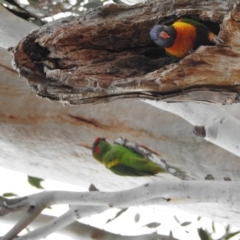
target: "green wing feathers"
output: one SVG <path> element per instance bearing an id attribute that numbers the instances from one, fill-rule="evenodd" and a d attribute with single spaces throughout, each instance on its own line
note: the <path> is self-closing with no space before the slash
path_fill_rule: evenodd
<path id="1" fill-rule="evenodd" d="M 157 164 L 151 161 L 151 160 L 137 152 L 121 145 L 111 145 L 103 138 L 98 137 L 95 141 L 92 146 L 92 153 L 94 158 L 105 165 L 105 167 L 109 169 L 116 174 L 124 176 L 150 176 L 159 173 L 165 173 L 166 171 Z"/>
<path id="2" fill-rule="evenodd" d="M 165 170 L 161 168 L 161 167 L 144 156 L 129 149 L 123 146 L 118 145 L 114 145 L 113 147 L 112 145 L 110 150 L 104 154 L 102 161 L 107 168 L 108 168 L 115 173 L 119 175 L 132 176 L 145 176 L 154 175 L 154 174 L 166 172 Z"/>

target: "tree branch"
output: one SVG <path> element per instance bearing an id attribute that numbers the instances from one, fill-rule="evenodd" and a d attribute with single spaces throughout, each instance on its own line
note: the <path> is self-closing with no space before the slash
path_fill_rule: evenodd
<path id="1" fill-rule="evenodd" d="M 87 192 L 81 193 L 62 191 L 47 191 L 21 198 L 9 199 L 5 199 L 1 201 L 1 208 L 6 208 L 13 211 L 25 207 L 35 206 L 40 202 L 47 206 L 58 204 L 69 204 L 103 206 L 111 208 L 114 207 L 125 208 L 134 205 L 143 205 L 144 203 L 156 198 L 173 199 L 175 198 L 182 199 L 183 202 L 189 200 L 196 202 L 211 202 L 234 203 L 238 207 L 238 194 L 232 194 L 237 191 L 239 187 L 239 183 L 226 181 L 170 181 L 168 182 L 158 182 L 148 183 L 136 188 L 128 190 L 116 192 Z M 226 192 L 223 196 L 222 191 Z"/>
<path id="2" fill-rule="evenodd" d="M 30 237 L 22 238 L 23 239 L 31 239 L 35 236 L 40 237 L 41 233 L 48 234 L 71 223 L 80 217 L 87 216 L 112 207 L 125 208 L 131 206 L 157 204 L 167 204 L 176 205 L 194 203 L 220 203 L 231 208 L 231 211 L 240 211 L 239 198 L 239 182 L 219 181 L 169 181 L 167 182 L 161 182 L 149 183 L 133 189 L 116 192 L 86 192 L 82 193 L 58 191 L 41 192 L 24 198 L 8 199 L 1 199 L 1 208 L 5 208 L 12 212 L 24 207 L 26 208 L 30 207 L 32 208 L 40 204 L 40 205 L 49 206 L 57 204 L 77 204 L 81 206 L 74 206 L 64 215 L 52 221 L 41 228 L 30 233 Z M 4 240 L 9 240 L 18 234 L 17 230 L 21 232 L 20 223 L 25 226 L 24 220 L 20 220 L 12 230 L 3 237 Z M 29 218 L 26 223 L 30 223 Z"/>
<path id="3" fill-rule="evenodd" d="M 57 232 L 58 233 L 65 235 L 72 238 L 76 240 L 79 240 L 81 237 L 81 240 L 92 240 L 94 237 L 100 240 L 113 240 L 111 239 L 120 240 L 153 240 L 151 239 L 158 240 L 179 240 L 170 236 L 159 235 L 156 233 L 138 236 L 126 236 L 114 234 L 94 227 L 75 221 L 75 222 L 61 229 L 58 229 Z M 58 218 L 53 217 L 46 215 L 41 214 L 37 217 L 35 221 L 31 223 L 29 227 L 38 228 L 39 228 L 39 226 L 43 225 L 53 220 L 57 220 Z M 16 219 L 22 218 L 21 214 L 17 213 L 7 215 L 4 218 L 0 218 L 0 221 L 5 223 L 12 224 L 16 222 Z M 24 237 L 28 237 L 26 236 L 30 233 L 24 235 Z M 62 217 L 61 215 L 60 218 Z"/>
<path id="4" fill-rule="evenodd" d="M 17 239 L 22 240 L 24 240 L 39 239 L 59 230 L 76 221 L 77 219 L 104 211 L 107 207 L 89 206 L 72 206 L 66 213 L 59 217 L 52 220 L 43 226 L 38 228 L 39 229 L 34 230 L 23 236 L 17 238 Z M 4 239 L 6 238 L 2 238 L 5 240 L 11 239 L 10 237 L 8 238 Z M 16 233 L 14 236 L 18 235 Z"/>
<path id="5" fill-rule="evenodd" d="M 17 223 L 6 235 L 1 238 L 1 240 L 8 240 L 12 239 L 20 232 L 30 224 L 41 212 L 45 207 L 43 206 L 39 206 L 38 204 L 34 206 L 30 206 L 27 212 L 26 211 L 24 215 Z"/>
<path id="6" fill-rule="evenodd" d="M 200 101 L 218 103 L 228 103 L 239 102 L 239 83 L 238 74 L 240 51 L 235 33 L 240 32 L 237 11 L 238 5 L 233 6 L 237 1 L 217 0 L 215 5 L 212 1 L 187 0 L 183 3 L 164 1 L 160 4 L 158 0 L 151 0 L 145 3 L 133 6 L 107 5 L 88 13 L 84 18 L 70 17 L 49 23 L 30 34 L 20 42 L 16 48 L 11 49 L 14 59 L 16 68 L 23 77 L 27 78 L 29 83 L 39 96 L 50 99 L 74 104 L 104 102 L 121 98 L 139 98 L 172 101 Z M 188 56 L 178 63 L 174 63 L 166 56 L 164 51 L 151 41 L 149 34 L 150 29 L 157 23 L 164 24 L 169 24 L 181 17 L 188 17 L 201 20 L 217 29 L 221 22 L 220 38 L 223 38 L 227 47 L 211 46 L 200 47 L 197 51 Z M 229 18 L 229 12 L 231 12 L 231 18 Z"/>
<path id="7" fill-rule="evenodd" d="M 190 103 L 192 102 L 182 103 L 170 103 L 151 101 L 147 100 L 146 102 L 156 107 L 167 111 L 175 114 L 183 118 L 194 126 L 195 126 L 195 133 L 203 137 L 208 141 L 213 143 L 221 147 L 238 156 L 240 156 L 240 144 L 239 140 L 240 132 L 240 121 L 227 112 L 220 106 L 215 106 L 208 104 Z"/>

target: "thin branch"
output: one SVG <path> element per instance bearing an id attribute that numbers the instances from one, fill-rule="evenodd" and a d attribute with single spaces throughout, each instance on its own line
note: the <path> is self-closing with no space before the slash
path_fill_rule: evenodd
<path id="1" fill-rule="evenodd" d="M 82 223 L 76 221 L 62 229 L 58 229 L 58 233 L 65 235 L 74 239 L 77 240 L 81 239 L 82 240 L 92 240 L 94 236 L 96 239 L 103 240 L 113 240 L 111 239 L 118 240 L 153 240 L 151 239 L 158 240 L 178 240 L 178 239 L 168 236 L 159 235 L 156 233 L 138 236 L 125 236 L 111 233 Z M 30 227 L 38 228 L 39 226 L 51 221 L 55 219 L 55 217 L 50 216 L 42 214 L 35 220 L 35 221 L 30 224 Z M 5 222 L 9 224 L 12 224 L 16 222 L 16 219 L 20 219 L 21 215 L 20 213 L 13 213 L 15 214 L 10 214 L 0 219 L 1 222 Z"/>
<path id="2" fill-rule="evenodd" d="M 49 206 L 57 204 L 77 204 L 82 206 L 72 207 L 66 215 L 50 222 L 41 229 L 31 233 L 30 237 L 24 238 L 22 239 L 32 239 L 33 236 L 39 236 L 45 231 L 46 234 L 63 227 L 71 223 L 80 217 L 97 213 L 101 210 L 114 207 L 124 208 L 129 206 L 159 204 L 161 200 L 166 204 L 175 204 L 177 205 L 189 203 L 218 203 L 229 205 L 231 210 L 240 211 L 239 201 L 240 193 L 239 189 L 240 184 L 236 182 L 222 181 L 169 181 L 167 182 L 161 182 L 149 183 L 133 189 L 116 192 L 98 192 L 100 191 L 77 193 L 78 192 L 55 191 L 43 192 L 26 197 L 6 200 L 2 200 L 1 206 L 10 210 L 15 211 L 20 208 L 27 207 L 33 207 L 38 205 Z M 12 239 L 12 237 L 18 233 L 14 229 L 20 230 L 20 228 L 14 227 L 8 234 L 3 237 L 4 240 Z M 24 220 L 20 220 L 16 226 L 23 224 Z M 55 229 L 55 224 L 57 225 Z"/>
<path id="3" fill-rule="evenodd" d="M 35 206 L 30 206 L 28 210 L 24 215 L 17 223 L 6 235 L 1 238 L 1 240 L 9 240 L 14 238 L 20 232 L 30 224 L 41 212 L 45 207 L 46 206 L 42 206 L 39 205 Z"/>
<path id="4" fill-rule="evenodd" d="M 8 199 L 1 196 L 0 197 L 0 216 L 3 216 L 11 212 L 23 210 L 24 208 L 28 208 L 26 207 L 21 207 L 17 208 L 17 207 L 13 209 L 7 207 L 9 204 L 12 205 L 16 203 L 18 203 L 22 201 L 20 200 L 24 200 L 25 197 L 22 198 Z"/>
<path id="5" fill-rule="evenodd" d="M 239 197 L 240 194 L 239 189 L 240 184 L 236 182 L 222 181 L 170 181 L 166 182 L 156 182 L 148 183 L 132 189 L 116 192 L 82 192 L 84 193 L 61 191 L 47 191 L 31 195 L 16 203 L 17 199 L 13 199 L 15 203 L 11 203 L 11 199 L 9 199 L 7 204 L 6 202 L 1 206 L 13 210 L 23 207 L 35 206 L 40 201 L 47 206 L 58 204 L 74 204 L 88 206 L 86 205 L 99 206 L 103 206 L 111 208 L 116 207 L 122 208 L 131 206 L 142 205 L 146 202 L 150 205 L 151 200 L 156 198 L 173 199 L 181 199 L 185 202 L 190 200 L 193 202 L 215 202 L 228 203 L 238 207 Z"/>
<path id="6" fill-rule="evenodd" d="M 30 16 L 33 18 L 35 18 L 37 20 L 43 25 L 44 23 L 41 19 L 40 17 L 35 14 L 31 12 L 30 12 L 26 9 L 20 5 L 14 0 L 8 0 L 7 2 L 25 12 Z"/>
<path id="7" fill-rule="evenodd" d="M 104 211 L 107 207 L 89 206 L 73 206 L 64 214 L 59 217 L 54 219 L 43 226 L 26 234 L 22 236 L 15 239 L 22 240 L 26 240 L 39 239 L 59 230 L 74 222 L 78 219 L 87 216 L 89 216 L 96 213 Z M 6 238 L 6 240 L 7 240 L 12 238 Z"/>

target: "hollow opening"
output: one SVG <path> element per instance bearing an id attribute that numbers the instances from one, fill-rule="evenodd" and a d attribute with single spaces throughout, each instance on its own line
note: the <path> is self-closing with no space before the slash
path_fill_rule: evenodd
<path id="1" fill-rule="evenodd" d="M 35 42 L 35 37 L 32 37 L 30 34 L 26 39 L 24 43 L 23 48 L 24 52 L 28 55 L 33 62 L 36 61 L 41 61 L 43 59 L 47 58 L 47 57 L 50 52 L 46 47 L 43 47 L 39 45 L 40 44 Z"/>

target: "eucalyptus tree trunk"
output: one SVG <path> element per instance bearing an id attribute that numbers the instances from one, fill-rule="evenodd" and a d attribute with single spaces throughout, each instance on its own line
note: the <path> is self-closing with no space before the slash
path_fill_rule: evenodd
<path id="1" fill-rule="evenodd" d="M 239 21 L 238 5 L 234 7 L 234 1 L 225 1 L 221 0 L 215 1 L 163 1 L 152 0 L 132 6 L 124 6 L 112 4 L 94 10 L 82 18 L 76 17 L 71 17 L 52 22 L 31 33 L 19 43 L 17 47 L 11 50 L 14 56 L 16 67 L 22 76 L 26 78 L 37 94 L 42 97 L 73 104 L 106 102 L 111 100 L 123 98 L 135 98 L 171 101 L 197 101 L 219 103 L 235 103 L 239 101 L 238 93 L 239 89 L 239 48 L 237 36 L 240 30 Z M 220 25 L 220 31 L 219 35 L 225 42 L 225 46 L 216 46 L 202 47 L 178 63 L 172 63 L 161 48 L 152 42 L 148 33 L 155 24 L 169 24 L 181 17 L 190 17 L 204 22 L 217 33 Z"/>
<path id="2" fill-rule="evenodd" d="M 23 78 L 19 78 L 9 65 L 10 60 L 5 50 L 1 49 L 1 85 L 0 118 L 1 129 L 0 144 L 1 148 L 0 157 L 1 166 L 21 171 L 31 175 L 59 180 L 87 187 L 91 182 L 102 190 L 123 190 L 148 182 L 160 180 L 159 177 L 144 178 L 120 177 L 115 175 L 94 160 L 91 155 L 91 146 L 95 138 L 99 136 L 106 137 L 112 141 L 120 135 L 125 138 L 151 149 L 159 156 L 197 180 L 203 180 L 209 173 L 219 180 L 230 179 L 237 182 L 240 177 L 239 157 L 231 153 L 231 149 L 224 150 L 194 135 L 192 126 L 177 116 L 157 109 L 138 99 L 159 100 L 170 102 L 194 101 L 204 103 L 208 102 L 229 104 L 238 102 L 239 52 L 238 36 L 240 27 L 239 6 L 233 1 L 160 1 L 152 1 L 132 6 L 108 5 L 88 13 L 85 18 L 70 17 L 52 22 L 32 32 L 20 41 L 18 45 L 10 49 L 14 58 L 14 66 Z M 152 43 L 149 34 L 151 27 L 158 23 L 168 24 L 180 17 L 190 17 L 201 20 L 217 29 L 220 24 L 219 36 L 225 41 L 225 46 L 209 46 L 201 47 L 195 52 L 177 63 L 171 62 L 162 49 Z M 215 220 L 238 224 L 238 209 L 231 213 L 231 206 L 222 204 L 217 210 L 213 204 L 195 203 L 176 207 L 210 217 Z M 240 115 L 237 104 L 220 107 L 238 119 Z M 171 111 L 183 117 L 187 116 L 173 107 Z M 35 92 L 38 96 L 57 102 L 51 102 L 36 97 Z M 63 106 L 66 102 L 77 106 Z M 163 180 L 169 180 L 170 176 L 164 175 Z M 165 110 L 165 104 L 156 106 Z M 34 91 L 26 84 L 24 77 Z M 94 105 L 80 103 L 100 103 Z M 205 115 L 204 108 L 200 114 Z"/>

